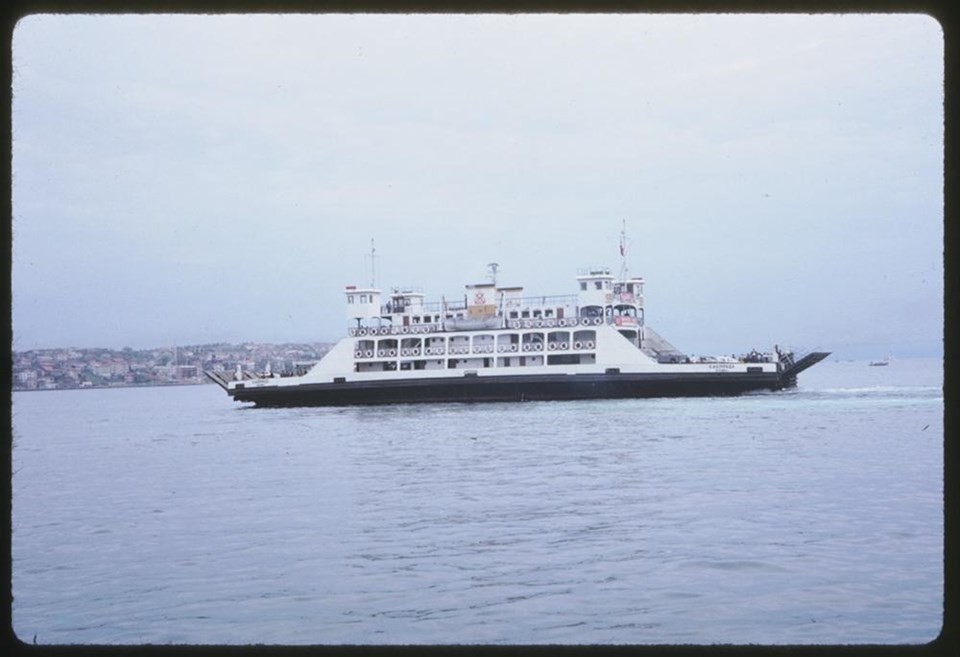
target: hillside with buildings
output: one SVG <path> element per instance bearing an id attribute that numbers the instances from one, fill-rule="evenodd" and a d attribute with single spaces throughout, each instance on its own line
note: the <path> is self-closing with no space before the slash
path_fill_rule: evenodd
<path id="1" fill-rule="evenodd" d="M 272 372 L 281 373 L 302 370 L 317 362 L 332 346 L 325 343 L 308 343 L 266 344 L 248 343 L 237 345 L 218 343 L 214 344 L 174 346 L 150 349 L 63 348 L 14 351 L 12 355 L 12 385 L 14 390 L 44 390 L 119 386 L 197 384 L 208 382 L 202 370 L 210 370 L 231 376 L 239 366 L 243 371 L 264 371 L 268 365 Z"/>

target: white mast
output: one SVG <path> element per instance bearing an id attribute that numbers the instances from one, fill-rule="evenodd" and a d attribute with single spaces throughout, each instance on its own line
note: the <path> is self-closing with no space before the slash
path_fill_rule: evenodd
<path id="1" fill-rule="evenodd" d="M 620 235 L 620 244 L 619 246 L 621 259 L 621 263 L 619 281 L 626 281 L 628 272 L 626 251 L 627 251 L 625 219 L 622 222 L 622 229 Z"/>

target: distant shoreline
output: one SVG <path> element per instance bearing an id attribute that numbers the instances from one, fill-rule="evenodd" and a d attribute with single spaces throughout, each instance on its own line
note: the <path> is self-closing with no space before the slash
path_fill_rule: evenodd
<path id="1" fill-rule="evenodd" d="M 10 392 L 59 392 L 77 390 L 96 390 L 128 388 L 179 387 L 209 385 L 213 385 L 213 381 L 196 381 L 194 382 L 163 382 L 136 384 L 128 383 L 109 385 L 99 385 L 80 387 L 81 386 L 61 388 L 12 388 Z"/>

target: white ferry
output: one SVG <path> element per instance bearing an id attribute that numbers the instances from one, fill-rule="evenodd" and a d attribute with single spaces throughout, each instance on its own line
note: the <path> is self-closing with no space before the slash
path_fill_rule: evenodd
<path id="1" fill-rule="evenodd" d="M 775 391 L 797 385 L 797 374 L 827 357 L 830 352 L 812 352 L 800 358 L 776 347 L 769 353 L 752 352 L 740 357 L 691 358 L 683 355 L 644 323 L 643 277 L 615 276 L 606 268 L 583 269 L 576 278 L 577 293 L 563 296 L 529 296 L 522 287 L 501 287 L 496 284 L 496 265 L 492 265 L 491 281 L 466 286 L 466 296 L 456 301 L 426 302 L 421 291 L 397 288 L 385 296 L 377 287 L 349 285 L 344 289 L 348 334 L 307 372 L 296 375 L 236 371 L 232 381 L 218 372 L 205 372 L 235 400 L 263 406 L 334 406 L 368 404 L 517 401 L 732 395 L 761 390 Z"/>

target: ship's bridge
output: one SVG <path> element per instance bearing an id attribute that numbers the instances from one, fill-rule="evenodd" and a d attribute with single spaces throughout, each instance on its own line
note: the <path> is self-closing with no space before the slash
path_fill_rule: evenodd
<path id="1" fill-rule="evenodd" d="M 372 287 L 366 288 L 360 288 L 354 285 L 350 285 L 345 288 L 347 306 L 347 319 L 356 320 L 359 324 L 361 320 L 374 318 L 380 316 L 381 304 L 381 290 Z"/>
<path id="2" fill-rule="evenodd" d="M 585 318 L 604 317 L 604 307 L 610 306 L 614 300 L 613 295 L 614 277 L 608 268 L 591 268 L 580 272 L 577 278 L 579 289 L 577 298 L 580 316 Z"/>
<path id="3" fill-rule="evenodd" d="M 391 295 L 384 309 L 385 314 L 419 314 L 423 312 L 424 308 L 424 296 L 422 292 L 411 289 L 402 289 L 396 288 Z"/>

